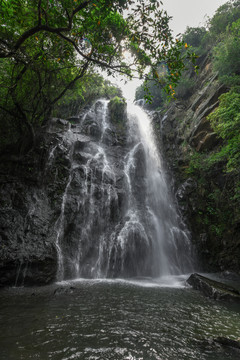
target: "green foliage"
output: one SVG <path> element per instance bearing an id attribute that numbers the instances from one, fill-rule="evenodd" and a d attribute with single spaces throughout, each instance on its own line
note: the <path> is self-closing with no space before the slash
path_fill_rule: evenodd
<path id="1" fill-rule="evenodd" d="M 229 139 L 234 137 L 238 131 L 240 126 L 240 94 L 233 91 L 226 93 L 221 95 L 219 99 L 220 101 L 219 107 L 215 111 L 208 116 L 214 129 L 223 139 Z"/>
<path id="2" fill-rule="evenodd" d="M 205 156 L 201 153 L 199 153 L 195 151 L 191 154 L 190 155 L 190 161 L 188 166 L 186 170 L 186 172 L 188 175 L 192 175 L 196 173 L 200 174 L 199 173 L 205 168 L 204 160 Z"/>
<path id="3" fill-rule="evenodd" d="M 207 31 L 204 27 L 197 27 L 195 28 L 191 27 L 187 27 L 187 28 L 183 35 L 183 40 L 195 48 L 199 48 L 201 46 L 202 42 L 202 40 Z"/>
<path id="4" fill-rule="evenodd" d="M 240 18 L 240 1 L 238 0 L 231 0 L 219 7 L 212 18 L 209 22 L 209 29 L 211 34 L 217 38 L 221 36 L 221 34 L 225 32 L 228 26 L 229 26 L 238 19 Z"/>
<path id="5" fill-rule="evenodd" d="M 207 152 L 199 153 L 196 151 L 189 155 L 189 165 L 186 171 L 187 175 L 195 178 L 198 184 L 198 196 L 203 197 L 198 202 L 197 206 L 202 215 L 199 219 L 199 223 L 204 224 L 213 236 L 221 237 L 226 234 L 227 230 L 240 221 L 240 191 L 239 180 L 240 158 L 240 95 L 239 88 L 235 88 L 219 97 L 220 102 L 218 108 L 208 116 L 214 130 L 222 140 L 221 144 L 211 153 Z"/>
<path id="6" fill-rule="evenodd" d="M 193 177 L 198 183 L 196 207 L 195 211 L 197 214 L 197 221 L 201 226 L 206 227 L 206 231 L 215 239 L 220 238 L 238 221 L 240 220 L 239 208 L 240 202 L 240 197 L 238 175 L 233 173 L 229 174 L 221 175 L 222 164 L 227 163 L 221 158 L 215 159 L 216 163 L 211 154 L 194 152 L 190 157 L 190 161 L 189 166 L 186 170 L 187 175 Z M 220 185 L 215 175 L 219 176 Z"/>
<path id="7" fill-rule="evenodd" d="M 121 90 L 112 84 L 108 80 L 104 80 L 104 79 L 101 75 L 93 73 L 94 74 L 86 74 L 77 82 L 74 85 L 59 101 L 55 106 L 53 110 L 53 116 L 58 117 L 67 118 L 74 115 L 78 115 L 83 107 L 91 104 L 98 98 L 106 98 L 110 99 L 116 96 L 122 96 Z"/>
<path id="8" fill-rule="evenodd" d="M 213 61 L 214 69 L 219 72 L 220 77 L 224 75 L 223 81 L 229 79 L 225 76 L 231 76 L 232 78 L 236 75 L 240 75 L 240 19 L 234 23 L 231 26 L 223 37 L 221 42 L 213 49 L 213 57 L 214 55 Z M 235 77 L 234 83 L 238 82 L 237 78 Z"/>
<path id="9" fill-rule="evenodd" d="M 94 72 L 96 67 L 110 74 L 117 72 L 130 77 L 137 75 L 143 78 L 149 70 L 149 65 L 153 70 L 153 75 L 158 68 L 158 64 L 164 61 L 171 71 L 166 78 L 166 90 L 171 94 L 174 86 L 177 82 L 184 67 L 184 59 L 189 58 L 195 62 L 195 56 L 188 47 L 182 52 L 184 42 L 174 40 L 168 25 L 169 17 L 162 9 L 161 1 L 155 0 L 139 0 L 135 1 L 119 0 L 98 0 L 94 1 L 68 0 L 1 0 L 0 13 L 0 75 L 1 82 L 0 91 L 0 108 L 2 112 L 0 120 L 0 128 L 7 122 L 5 129 L 6 142 L 18 139 L 29 134 L 34 138 L 34 134 L 40 126 L 44 125 L 58 102 L 68 91 L 74 89 L 75 83 L 81 79 L 86 79 L 85 74 Z M 77 86 L 78 95 L 86 97 L 83 82 Z M 132 59 L 127 63 L 123 56 L 126 51 L 131 51 Z"/>
<path id="10" fill-rule="evenodd" d="M 227 86 L 229 88 L 233 87 L 240 86 L 240 76 L 238 75 L 234 74 L 232 75 L 223 75 L 219 77 L 219 81 L 223 84 Z"/>
<path id="11" fill-rule="evenodd" d="M 109 110 L 110 118 L 113 123 L 120 125 L 120 124 L 124 124 L 126 120 L 125 112 L 126 110 L 126 100 L 117 96 L 116 96 L 112 99 L 111 99 L 108 106 Z"/>
<path id="12" fill-rule="evenodd" d="M 199 231 L 207 232 L 209 242 L 224 250 L 229 245 L 223 242 L 234 242 L 231 238 L 237 229 L 240 222 L 240 184 L 239 180 L 240 158 L 240 61 L 240 0 L 236 1 L 229 1 L 219 9 L 210 21 L 208 30 L 201 28 L 188 28 L 182 38 L 187 44 L 192 46 L 193 51 L 199 56 L 199 66 L 204 66 L 204 71 L 209 71 L 206 67 L 206 56 L 211 57 L 214 71 L 219 73 L 218 80 L 229 87 L 229 91 L 219 97 L 219 106 L 208 117 L 214 132 L 219 136 L 219 143 L 210 151 L 204 151 L 198 152 L 193 150 L 184 152 L 185 160 L 188 165 L 185 169 L 186 176 L 194 179 L 197 185 L 195 197 L 191 194 L 192 212 L 195 223 L 199 225 Z M 189 95 L 194 88 L 193 78 L 193 72 L 190 66 L 190 71 L 185 71 L 184 76 L 176 88 L 176 97 L 184 99 L 189 88 Z M 210 245 L 210 251 L 214 251 L 214 249 Z"/>
<path id="13" fill-rule="evenodd" d="M 208 34 L 206 28 L 202 27 L 194 27 L 196 28 L 191 27 L 187 27 L 187 28 L 182 37 L 184 42 L 192 46 L 193 51 L 199 56 L 204 54 L 207 52 Z"/>
<path id="14" fill-rule="evenodd" d="M 235 171 L 239 171 L 240 165 L 240 101 L 240 93 L 233 90 L 220 96 L 220 103 L 218 108 L 212 113 L 208 117 L 214 130 L 224 141 L 220 151 L 212 156 L 215 161 L 226 159 L 227 162 L 226 169 L 228 172 Z"/>
<path id="15" fill-rule="evenodd" d="M 200 59 L 212 50 L 214 71 L 219 72 L 219 77 L 221 82 L 230 87 L 240 85 L 240 39 L 240 0 L 232 0 L 221 6 L 217 10 L 213 18 L 209 20 L 209 31 L 203 27 L 195 27 L 197 28 L 188 27 L 182 37 L 183 42 L 191 46 L 192 50 Z M 192 75 L 192 67 L 190 63 L 190 71 L 185 71 L 176 88 L 176 97 L 182 99 L 188 97 L 192 92 L 194 88 L 194 81 Z"/>

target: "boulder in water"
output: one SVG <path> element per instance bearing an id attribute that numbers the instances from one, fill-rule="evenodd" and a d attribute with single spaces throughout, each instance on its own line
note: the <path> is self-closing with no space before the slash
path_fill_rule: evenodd
<path id="1" fill-rule="evenodd" d="M 214 339 L 213 338 L 213 342 L 219 344 L 223 346 L 231 347 L 239 350 L 240 352 L 240 339 L 236 341 L 237 340 L 233 340 L 225 337 L 218 337 Z"/>
<path id="2" fill-rule="evenodd" d="M 206 296 L 212 298 L 216 300 L 231 300 L 235 301 L 240 302 L 240 292 L 236 289 L 233 287 L 221 282 L 213 280 L 199 274 L 195 273 L 188 278 L 187 283 L 192 286 L 195 290 L 199 290 Z"/>

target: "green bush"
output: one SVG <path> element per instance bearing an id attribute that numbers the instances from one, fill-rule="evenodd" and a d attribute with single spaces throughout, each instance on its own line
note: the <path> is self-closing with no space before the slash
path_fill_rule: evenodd
<path id="1" fill-rule="evenodd" d="M 126 110 L 126 101 L 125 99 L 118 96 L 115 96 L 114 98 L 110 100 L 108 107 L 109 108 L 110 118 L 112 122 L 119 125 L 125 123 L 126 118 L 125 114 Z"/>
<path id="2" fill-rule="evenodd" d="M 93 101 L 99 98 L 107 98 L 109 99 L 115 96 L 121 96 L 122 94 L 121 90 L 111 83 L 110 81 L 106 80 L 100 75 L 96 73 L 87 73 L 84 77 L 74 84 L 73 88 L 67 92 L 63 98 L 57 103 L 54 109 L 53 116 L 64 118 L 67 118 L 71 116 L 76 115 L 80 112 L 83 106 L 92 105 Z"/>
<path id="3" fill-rule="evenodd" d="M 240 18 L 240 0 L 231 0 L 226 3 L 218 8 L 211 20 L 209 22 L 209 30 L 212 35 L 218 38 L 221 34 L 225 32 L 228 26 L 231 26 L 231 24 Z"/>
<path id="4" fill-rule="evenodd" d="M 222 40 L 213 50 L 213 64 L 215 71 L 218 71 L 220 76 L 226 76 L 240 75 L 240 18 L 237 22 L 233 23 L 231 27 L 224 36 Z"/>
<path id="5" fill-rule="evenodd" d="M 208 34 L 207 30 L 203 27 L 187 27 L 187 28 L 182 37 L 184 42 L 191 46 L 194 52 L 199 56 L 203 55 L 207 52 Z"/>
<path id="6" fill-rule="evenodd" d="M 218 161 L 221 160 L 226 159 L 227 163 L 226 168 L 227 172 L 235 171 L 239 171 L 240 165 L 240 93 L 235 91 L 239 89 L 231 90 L 231 91 L 220 96 L 220 103 L 218 108 L 208 116 L 208 120 L 209 119 L 214 130 L 224 141 L 222 146 L 220 150 L 212 156 L 212 160 Z"/>

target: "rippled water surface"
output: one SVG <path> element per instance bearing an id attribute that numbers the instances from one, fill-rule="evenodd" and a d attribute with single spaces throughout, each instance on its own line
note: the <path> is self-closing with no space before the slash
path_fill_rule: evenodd
<path id="1" fill-rule="evenodd" d="M 169 287 L 170 283 L 166 280 L 164 287 L 153 281 L 87 281 L 82 280 L 38 289 L 17 289 L 1 290 L 0 295 L 0 321 L 1 327 L 0 338 L 1 360 L 38 359 L 45 360 L 50 359 L 59 360 L 82 359 L 125 359 L 133 360 L 137 359 L 178 360 L 184 359 L 239 360 L 240 351 L 229 348 L 224 348 L 211 343 L 211 339 L 218 336 L 225 336 L 235 340 L 240 337 L 240 306 L 221 303 L 205 298 L 197 292 L 182 286 Z"/>

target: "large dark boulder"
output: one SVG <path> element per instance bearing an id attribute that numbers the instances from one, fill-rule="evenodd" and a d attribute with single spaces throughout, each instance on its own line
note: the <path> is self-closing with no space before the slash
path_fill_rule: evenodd
<path id="1" fill-rule="evenodd" d="M 224 337 L 216 337 L 218 338 L 214 338 L 213 341 L 214 343 L 219 344 L 225 347 L 230 347 L 238 350 L 239 352 L 240 350 L 240 341 L 238 341 Z"/>
<path id="2" fill-rule="evenodd" d="M 226 284 L 206 277 L 196 273 L 194 273 L 188 278 L 187 283 L 192 286 L 195 290 L 199 290 L 200 291 L 206 296 L 212 298 L 216 300 L 230 300 L 240 302 L 240 292 L 232 286 Z"/>

